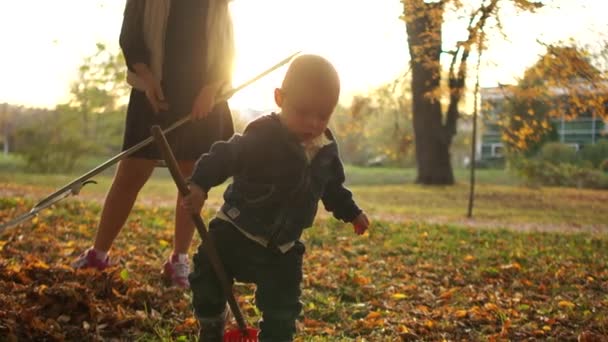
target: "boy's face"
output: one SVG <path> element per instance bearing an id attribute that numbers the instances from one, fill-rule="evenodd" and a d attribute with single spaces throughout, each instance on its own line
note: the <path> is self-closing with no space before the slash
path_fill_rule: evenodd
<path id="1" fill-rule="evenodd" d="M 275 89 L 275 101 L 282 111 L 281 118 L 286 127 L 303 142 L 308 142 L 324 133 L 337 103 L 338 99 L 336 94 L 331 94 L 301 83 L 296 86 L 292 87 L 288 90 L 279 89 Z"/>

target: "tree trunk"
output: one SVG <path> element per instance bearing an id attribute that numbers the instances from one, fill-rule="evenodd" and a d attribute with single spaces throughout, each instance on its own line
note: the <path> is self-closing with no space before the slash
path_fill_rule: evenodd
<path id="1" fill-rule="evenodd" d="M 412 70 L 413 122 L 415 138 L 417 169 L 417 183 L 429 185 L 449 185 L 454 184 L 454 179 L 450 155 L 450 149 L 453 133 L 443 122 L 442 108 L 438 96 L 441 73 L 440 57 L 442 45 L 441 35 L 442 31 L 443 2 L 426 3 L 422 0 L 404 0 L 404 10 Z"/>
<path id="2" fill-rule="evenodd" d="M 4 141 L 3 148 L 3 152 L 5 156 L 8 155 L 9 151 L 10 151 L 9 147 L 10 137 L 9 123 L 8 114 L 8 104 L 4 102 L 3 107 L 3 114 L 1 124 L 2 122 L 3 128 Z"/>

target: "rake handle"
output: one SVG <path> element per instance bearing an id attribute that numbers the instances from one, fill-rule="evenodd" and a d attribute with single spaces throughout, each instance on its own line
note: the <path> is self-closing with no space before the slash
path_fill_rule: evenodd
<path id="1" fill-rule="evenodd" d="M 193 212 L 191 216 L 197 230 L 205 244 L 205 251 L 216 274 L 221 284 L 231 310 L 241 331 L 247 331 L 245 320 L 233 294 L 231 282 L 229 281 L 220 259 L 215 245 L 212 239 L 208 238 L 208 234 L 206 226 L 200 215 Z M 175 183 L 181 195 L 186 196 L 190 194 L 188 186 L 178 166 L 177 162 L 165 137 L 161 129 L 158 125 L 154 125 L 151 129 L 152 135 L 157 145 Z"/>

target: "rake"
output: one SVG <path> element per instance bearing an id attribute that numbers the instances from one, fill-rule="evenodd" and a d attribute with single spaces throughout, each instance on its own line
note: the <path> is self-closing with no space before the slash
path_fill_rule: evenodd
<path id="1" fill-rule="evenodd" d="M 200 215 L 194 212 L 191 217 L 200 236 L 206 247 L 205 251 L 224 291 L 228 303 L 238 325 L 238 329 L 233 329 L 229 330 L 224 333 L 224 342 L 257 342 L 257 329 L 247 327 L 242 313 L 234 296 L 231 283 L 226 275 L 213 240 L 208 238 L 208 234 L 206 226 Z M 165 137 L 162 130 L 159 126 L 156 125 L 151 128 L 152 135 L 161 153 L 161 155 L 179 191 L 182 196 L 187 196 L 190 192 L 186 182 L 178 166 L 177 162 Z"/>

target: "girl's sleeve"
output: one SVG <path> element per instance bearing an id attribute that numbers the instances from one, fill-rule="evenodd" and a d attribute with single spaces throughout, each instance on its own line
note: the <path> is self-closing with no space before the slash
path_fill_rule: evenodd
<path id="1" fill-rule="evenodd" d="M 121 48 L 128 68 L 133 72 L 133 64 L 140 63 L 149 64 L 149 53 L 144 41 L 143 26 L 143 17 L 145 5 L 145 0 L 127 0 L 126 3 L 120 35 L 119 42 Z"/>

